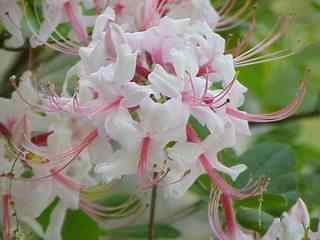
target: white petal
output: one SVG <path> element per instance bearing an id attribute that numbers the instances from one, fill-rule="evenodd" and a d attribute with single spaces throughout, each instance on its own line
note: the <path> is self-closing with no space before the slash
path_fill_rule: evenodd
<path id="1" fill-rule="evenodd" d="M 214 114 L 213 110 L 207 107 L 192 107 L 191 112 L 192 115 L 203 125 L 207 127 L 210 131 L 212 133 L 220 135 L 223 132 L 224 128 L 224 123 L 222 119 L 215 113 Z"/>
<path id="2" fill-rule="evenodd" d="M 47 240 L 62 240 L 61 234 L 67 210 L 61 203 L 58 203 L 58 204 L 55 208 L 51 214 L 50 219 L 50 221 L 46 231 L 44 239 Z"/>
<path id="3" fill-rule="evenodd" d="M 88 149 L 91 161 L 94 163 L 100 163 L 104 161 L 105 161 L 105 157 L 111 154 L 112 154 L 112 147 L 110 143 L 109 144 L 109 139 L 106 137 L 97 137 L 88 147 Z"/>
<path id="4" fill-rule="evenodd" d="M 310 222 L 310 218 L 308 210 L 305 204 L 301 198 L 299 198 L 295 205 L 291 208 L 289 212 L 289 216 L 294 219 L 299 223 L 303 225 L 307 228 L 309 227 Z"/>
<path id="5" fill-rule="evenodd" d="M 141 86 L 135 83 L 131 82 L 129 82 L 125 87 L 125 98 L 122 104 L 127 108 L 135 107 L 138 106 L 143 99 L 152 93 L 152 90 L 147 86 Z"/>
<path id="6" fill-rule="evenodd" d="M 198 72 L 199 63 L 197 62 L 197 58 L 192 50 L 187 48 L 179 51 L 175 49 L 171 49 L 169 56 L 170 54 L 168 61 L 174 64 L 176 74 L 183 79 L 186 73 L 188 73 L 191 77 L 195 76 Z"/>
<path id="7" fill-rule="evenodd" d="M 169 198 L 170 197 L 179 198 L 183 197 L 185 193 L 189 190 L 192 185 L 203 172 L 202 171 L 200 167 L 193 167 L 189 173 L 185 175 L 185 172 L 172 170 L 166 178 L 166 182 L 167 181 L 169 185 L 166 187 L 166 191 L 168 191 Z M 172 185 L 172 182 L 176 182 L 174 183 Z M 181 181 L 176 181 L 179 180 Z"/>
<path id="8" fill-rule="evenodd" d="M 197 144 L 185 142 L 186 143 L 177 143 L 171 148 L 167 149 L 170 158 L 177 162 L 179 166 L 184 169 L 188 169 L 192 166 L 198 161 L 198 157 L 204 152 L 200 144 Z"/>
<path id="9" fill-rule="evenodd" d="M 231 178 L 234 182 L 240 174 L 247 169 L 246 165 L 242 164 L 237 165 L 230 167 L 228 167 L 224 165 L 218 160 L 216 156 L 214 156 L 208 155 L 209 159 L 212 164 L 213 167 L 219 171 L 224 173 L 231 177 Z"/>
<path id="10" fill-rule="evenodd" d="M 186 124 L 188 119 L 188 113 L 180 102 L 174 99 L 172 99 L 163 104 L 153 102 L 150 98 L 145 98 L 141 104 L 139 113 L 141 118 L 141 125 L 146 133 L 150 134 L 151 136 L 155 138 L 159 141 L 170 141 L 175 140 L 182 137 L 180 129 L 185 129 Z M 165 139 L 172 137 L 174 139 Z"/>
<path id="11" fill-rule="evenodd" d="M 21 182 L 15 181 L 12 185 L 12 196 L 14 200 L 16 209 L 18 215 L 33 218 L 39 217 L 42 212 L 47 208 L 51 201 L 52 191 L 52 186 L 50 181 L 34 182 Z"/>
<path id="12" fill-rule="evenodd" d="M 95 169 L 95 172 L 100 175 L 102 175 L 102 178 L 107 182 L 111 181 L 112 180 L 121 178 L 122 176 L 135 174 L 137 170 L 138 154 L 136 153 L 128 152 L 121 150 L 116 152 L 109 158 L 110 160 L 103 163 L 98 164 Z"/>
<path id="13" fill-rule="evenodd" d="M 124 33 L 120 26 L 119 26 L 115 24 L 111 24 L 111 31 L 113 43 L 117 54 L 117 58 L 116 62 L 114 66 L 115 70 L 114 71 L 114 82 L 119 83 L 126 83 L 132 80 L 134 76 L 136 68 L 136 64 L 137 54 L 132 52 L 131 48 L 129 47 L 128 42 Z"/>
<path id="14" fill-rule="evenodd" d="M 275 218 L 272 223 L 267 232 L 263 237 L 261 240 L 274 240 L 280 237 L 281 227 L 281 223 L 280 218 Z"/>
<path id="15" fill-rule="evenodd" d="M 172 98 L 180 96 L 181 91 L 182 91 L 184 86 L 184 82 L 176 77 L 166 72 L 160 65 L 156 65 L 155 69 L 153 71 L 149 76 L 148 78 L 151 83 L 152 87 L 156 92 Z"/>
<path id="16" fill-rule="evenodd" d="M 130 115 L 126 109 L 120 109 L 120 110 L 114 113 L 110 118 L 106 120 L 105 125 L 106 133 L 113 139 L 120 143 L 124 148 L 130 152 L 132 152 L 136 150 L 140 144 L 143 136 L 138 127 L 138 124 L 132 119 Z"/>
<path id="17" fill-rule="evenodd" d="M 234 58 L 230 55 L 223 55 L 218 57 L 214 60 L 213 64 L 215 72 L 215 73 L 211 75 L 216 79 L 214 80 L 221 81 L 227 83 L 231 82 L 234 78 L 236 73 L 235 70 L 233 59 Z"/>

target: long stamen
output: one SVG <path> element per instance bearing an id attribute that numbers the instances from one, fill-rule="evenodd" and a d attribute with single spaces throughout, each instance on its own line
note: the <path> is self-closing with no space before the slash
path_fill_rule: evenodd
<path id="1" fill-rule="evenodd" d="M 223 19 L 218 23 L 216 31 L 217 30 L 218 30 L 234 23 L 240 17 L 244 14 L 252 2 L 252 0 L 246 0 L 244 4 L 233 16 L 226 18 Z"/>
<path id="2" fill-rule="evenodd" d="M 73 29 L 76 33 L 77 34 L 80 41 L 85 44 L 87 43 L 87 35 L 83 27 L 77 18 L 73 7 L 70 1 L 69 1 L 65 3 L 64 4 L 64 9 L 69 19 L 71 26 L 72 24 Z"/>
<path id="3" fill-rule="evenodd" d="M 301 103 L 305 94 L 306 88 L 306 82 L 305 80 L 301 82 L 299 89 L 298 95 L 284 108 L 278 111 L 272 113 L 266 114 L 250 114 L 243 112 L 237 110 L 232 108 L 227 107 L 226 110 L 227 114 L 237 118 L 253 122 L 271 122 L 280 121 L 286 118 L 287 118 L 294 113 L 294 112 Z"/>
<path id="4" fill-rule="evenodd" d="M 237 1 L 238 0 L 228 0 L 224 5 L 219 11 L 219 15 L 221 16 L 226 15 L 231 11 Z"/>
<path id="5" fill-rule="evenodd" d="M 90 118 L 93 117 L 98 114 L 103 112 L 107 112 L 113 109 L 118 107 L 123 99 L 123 97 L 121 96 L 117 98 L 116 99 L 101 106 L 97 108 L 94 112 L 90 113 L 88 117 Z"/>
<path id="6" fill-rule="evenodd" d="M 2 197 L 3 209 L 3 239 L 6 240 L 11 240 L 11 234 L 10 217 L 10 208 L 11 198 L 10 194 L 6 194 Z"/>
<path id="7" fill-rule="evenodd" d="M 51 156 L 49 156 L 43 157 L 52 160 L 59 159 L 59 161 L 52 161 L 55 166 L 61 165 L 63 165 L 58 168 L 54 168 L 54 173 L 56 174 L 61 172 L 69 166 L 79 155 L 98 135 L 98 131 L 99 130 L 95 129 L 86 136 L 78 145 L 74 146 L 63 153 L 59 155 Z M 47 179 L 53 177 L 53 173 L 43 176 L 35 177 L 30 179 L 22 178 L 14 178 L 14 180 L 26 181 L 30 181 L 35 182 Z M 23 146 L 27 149 L 28 149 L 28 146 Z M 30 153 L 31 152 L 33 152 L 31 147 Z"/>
<path id="8" fill-rule="evenodd" d="M 227 240 L 227 238 L 225 235 L 224 231 L 222 230 L 221 223 L 219 217 L 219 208 L 220 200 L 222 193 L 217 189 L 212 188 L 211 192 L 210 193 L 208 208 L 208 214 L 209 224 L 212 231 L 219 240 Z"/>
<path id="9" fill-rule="evenodd" d="M 56 39 L 56 38 L 52 33 L 49 39 L 54 41 L 56 45 L 66 49 L 78 49 L 79 47 L 80 46 L 67 39 L 56 29 L 54 30 L 54 34 L 58 36 L 59 39 Z M 33 10 L 35 14 L 36 19 L 39 25 L 41 24 L 41 17 L 39 13 L 38 12 L 39 9 L 38 9 L 36 4 L 33 5 Z M 63 43 L 62 44 L 60 40 L 62 40 Z"/>
<path id="10" fill-rule="evenodd" d="M 242 54 L 235 58 L 235 63 L 238 64 L 244 63 L 251 60 L 250 59 L 250 58 L 258 54 L 273 44 L 281 38 L 287 31 L 288 30 L 289 18 L 281 18 L 278 29 L 271 32 L 270 36 L 267 37 L 259 43 L 254 47 L 243 53 Z"/>
<path id="11" fill-rule="evenodd" d="M 58 171 L 54 169 L 53 168 L 50 172 L 53 178 L 57 181 L 71 190 L 75 191 L 80 192 L 83 187 L 82 185 L 77 182 L 76 182 L 71 178 L 61 173 L 61 171 Z"/>
<path id="12" fill-rule="evenodd" d="M 146 169 L 149 157 L 150 150 L 151 138 L 148 136 L 147 136 L 143 138 L 140 151 L 140 156 L 138 164 L 138 176 L 143 177 L 145 174 Z"/>

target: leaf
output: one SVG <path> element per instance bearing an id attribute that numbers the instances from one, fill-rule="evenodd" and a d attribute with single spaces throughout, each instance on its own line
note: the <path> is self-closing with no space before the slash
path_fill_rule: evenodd
<path id="1" fill-rule="evenodd" d="M 107 236 L 118 239 L 147 239 L 149 231 L 149 226 L 147 225 L 134 225 L 124 228 L 123 228 L 111 230 L 106 231 L 105 234 Z M 181 236 L 181 233 L 175 228 L 169 225 L 163 224 L 156 224 L 155 227 L 155 236 L 157 239 L 160 238 L 173 239 L 177 238 Z"/>
<path id="2" fill-rule="evenodd" d="M 240 175 L 236 182 L 236 186 L 240 187 L 245 185 L 251 179 L 255 179 L 262 176 L 268 177 L 271 179 L 270 183 L 268 187 L 268 191 L 274 193 L 281 193 L 294 190 L 296 189 L 296 178 L 295 174 L 296 170 L 296 160 L 295 155 L 290 146 L 285 144 L 271 143 L 266 143 L 260 144 L 254 146 L 246 152 L 241 156 L 239 162 L 247 165 L 248 169 L 247 171 Z"/>
<path id="3" fill-rule="evenodd" d="M 208 199 L 211 187 L 211 181 L 207 175 L 201 175 L 197 180 L 191 187 L 189 190 L 193 193 L 194 193 L 201 197 L 202 200 L 206 200 L 207 201 Z"/>
<path id="4" fill-rule="evenodd" d="M 267 231 L 272 222 L 274 218 L 270 215 L 269 214 L 259 210 L 241 207 L 242 208 L 239 208 L 236 215 L 237 219 L 242 226 L 246 228 L 251 229 L 263 234 Z"/>
<path id="5" fill-rule="evenodd" d="M 195 118 L 192 115 L 189 120 L 189 122 L 198 135 L 201 139 L 205 139 L 210 133 L 208 129 L 206 127 L 202 126 L 200 122 Z"/>
<path id="6" fill-rule="evenodd" d="M 255 209 L 259 209 L 261 206 L 261 210 L 276 217 L 280 217 L 282 213 L 288 210 L 290 206 L 289 201 L 285 195 L 276 194 L 268 193 L 264 193 L 263 195 L 252 197 L 242 200 L 236 202 L 235 207 L 243 207 Z"/>
<path id="7" fill-rule="evenodd" d="M 260 135 L 255 139 L 255 143 L 265 143 L 266 141 L 270 142 L 270 141 L 279 143 L 283 143 L 287 144 L 296 142 L 301 131 L 300 125 L 296 123 L 290 123 L 288 124 L 281 124 L 274 127 L 269 131 L 265 133 Z"/>
<path id="8" fill-rule="evenodd" d="M 102 233 L 102 231 L 96 223 L 84 213 L 82 211 L 78 210 L 68 211 L 66 217 L 63 228 L 62 233 L 63 239 L 66 240 L 76 239 L 79 240 L 98 240 Z"/>

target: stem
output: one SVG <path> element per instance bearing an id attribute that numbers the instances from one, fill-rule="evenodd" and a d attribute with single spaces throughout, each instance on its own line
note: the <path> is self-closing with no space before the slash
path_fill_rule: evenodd
<path id="1" fill-rule="evenodd" d="M 149 235 L 148 240 L 154 240 L 155 238 L 155 216 L 156 208 L 157 190 L 157 185 L 154 185 L 152 189 L 151 202 L 150 207 L 149 224 Z M 158 175 L 158 174 L 156 171 L 153 175 L 153 178 L 156 179 Z"/>

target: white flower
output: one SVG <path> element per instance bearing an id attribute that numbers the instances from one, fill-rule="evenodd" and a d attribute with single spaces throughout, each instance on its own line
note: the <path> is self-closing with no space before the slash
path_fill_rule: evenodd
<path id="1" fill-rule="evenodd" d="M 152 172 L 154 165 L 160 166 L 166 159 L 164 149 L 169 142 L 185 139 L 185 127 L 188 116 L 179 110 L 179 103 L 172 100 L 162 104 L 153 102 L 150 98 L 146 98 L 140 105 L 139 113 L 140 123 L 134 121 L 128 113 L 122 111 L 115 115 L 106 125 L 106 131 L 113 139 L 120 143 L 122 148 L 115 153 L 106 163 L 102 163 L 97 166 L 96 171 L 103 174 L 108 178 L 118 178 L 126 174 L 131 174 L 135 173 L 139 176 L 144 176 L 148 173 Z"/>
<path id="2" fill-rule="evenodd" d="M 190 187 L 199 176 L 205 173 L 205 170 L 198 159 L 204 154 L 215 169 L 230 176 L 234 180 L 244 171 L 246 170 L 246 165 L 241 164 L 230 167 L 223 165 L 218 159 L 218 153 L 224 149 L 232 147 L 235 145 L 233 133 L 230 129 L 225 131 L 221 135 L 215 134 L 210 134 L 202 143 L 182 142 L 178 142 L 171 148 L 167 150 L 172 163 L 170 161 L 170 170 L 169 177 L 172 179 L 179 179 L 184 173 L 188 173 L 184 177 L 179 183 L 175 184 L 169 185 L 169 191 L 172 191 L 177 197 L 181 197 Z"/>
<path id="3" fill-rule="evenodd" d="M 272 224 L 267 232 L 265 236 L 263 236 L 262 240 L 272 240 L 276 239 L 287 240 L 302 240 L 308 234 L 310 225 L 310 217 L 306 206 L 302 199 L 298 199 L 295 205 L 290 209 L 288 213 L 284 213 L 281 219 L 279 218 L 274 219 Z"/>

